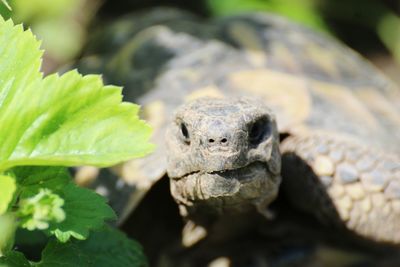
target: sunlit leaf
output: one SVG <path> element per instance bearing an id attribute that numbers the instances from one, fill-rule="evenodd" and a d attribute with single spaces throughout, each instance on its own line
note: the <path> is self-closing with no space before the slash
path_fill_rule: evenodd
<path id="1" fill-rule="evenodd" d="M 121 88 L 113 86 L 104 86 L 99 76 L 94 75 L 82 76 L 75 71 L 70 71 L 62 76 L 52 75 L 43 79 L 39 70 L 41 61 L 38 41 L 32 35 L 28 30 L 24 32 L 21 26 L 14 26 L 11 21 L 4 22 L 0 17 L 0 123 L 4 130 L 0 132 L 0 171 L 16 166 L 27 165 L 56 165 L 69 166 L 85 164 L 99 166 L 107 166 L 136 157 L 142 156 L 152 151 L 152 146 L 147 141 L 150 134 L 150 128 L 138 118 L 139 106 L 129 103 L 122 102 Z"/>

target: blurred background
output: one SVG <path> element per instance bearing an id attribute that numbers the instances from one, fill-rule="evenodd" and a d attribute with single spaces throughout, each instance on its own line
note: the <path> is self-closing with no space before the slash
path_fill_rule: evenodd
<path id="1" fill-rule="evenodd" d="M 130 12 L 155 6 L 173 6 L 188 10 L 203 17 L 218 17 L 250 10 L 266 11 L 279 14 L 319 31 L 333 36 L 339 39 L 368 58 L 394 80 L 400 84 L 400 0 L 248 0 L 200 0 L 196 1 L 178 0 L 9 0 L 12 11 L 0 4 L 0 13 L 4 18 L 12 17 L 15 22 L 22 22 L 33 29 L 34 33 L 42 40 L 42 47 L 46 50 L 43 69 L 45 73 L 56 70 L 67 63 L 73 62 L 81 56 L 91 32 L 99 23 L 106 25 L 116 18 Z"/>

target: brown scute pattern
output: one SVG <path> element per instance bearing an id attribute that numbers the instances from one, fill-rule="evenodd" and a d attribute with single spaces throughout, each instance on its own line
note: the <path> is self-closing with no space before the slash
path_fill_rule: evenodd
<path id="1" fill-rule="evenodd" d="M 311 77 L 318 80 L 331 81 L 342 83 L 347 86 L 352 85 L 359 86 L 365 84 L 373 83 L 375 88 L 383 88 L 388 87 L 390 83 L 381 75 L 376 70 L 372 65 L 349 48 L 339 45 L 337 41 L 325 35 L 317 35 L 309 29 L 292 23 L 282 18 L 270 14 L 267 16 L 263 13 L 255 13 L 250 15 L 242 15 L 227 17 L 219 21 L 219 33 L 224 42 L 232 44 L 247 51 L 257 51 L 264 50 L 270 68 L 277 68 L 283 71 L 291 73 L 303 73 L 304 76 Z M 246 32 L 257 32 L 257 38 L 248 38 L 243 43 L 243 37 Z M 237 38 L 238 34 L 241 38 Z"/>
<path id="2" fill-rule="evenodd" d="M 362 236 L 385 242 L 400 242 L 400 159 L 396 156 L 379 153 L 373 148 L 368 148 L 347 137 L 334 136 L 327 133 L 317 133 L 304 137 L 300 135 L 289 139 L 282 144 L 282 152 L 294 152 L 304 160 L 318 177 L 321 183 L 326 189 L 327 194 L 336 208 L 338 214 L 347 227 Z M 318 175 L 323 167 L 315 165 L 321 156 L 329 158 L 334 166 L 334 171 L 331 176 L 325 176 Z"/>
<path id="3" fill-rule="evenodd" d="M 211 93 L 232 98 L 238 96 L 254 97 L 262 101 L 274 111 L 279 127 L 288 134 L 295 128 L 320 129 L 350 134 L 365 144 L 375 144 L 386 151 L 393 150 L 400 156 L 400 115 L 400 90 L 370 64 L 352 51 L 331 38 L 319 34 L 275 16 L 263 13 L 232 16 L 209 21 L 178 11 L 167 11 L 163 8 L 154 12 L 126 17 L 122 22 L 110 26 L 100 40 L 93 40 L 89 46 L 102 49 L 90 52 L 107 52 L 108 56 L 90 57 L 82 60 L 78 67 L 87 65 L 89 72 L 102 72 L 106 81 L 124 85 L 124 99 L 138 103 L 153 110 L 155 101 L 163 105 L 146 114 L 155 117 L 146 119 L 154 123 L 154 134 L 152 140 L 157 146 L 155 153 L 148 157 L 124 164 L 121 175 L 134 189 L 142 188 L 142 196 L 165 172 L 167 150 L 164 145 L 165 128 L 177 107 L 192 97 Z M 320 194 L 327 192 L 350 227 L 363 234 L 373 236 L 377 224 L 392 231 L 399 220 L 398 184 L 390 182 L 399 179 L 399 160 L 389 161 L 387 154 L 377 155 L 372 147 L 363 147 L 343 142 L 319 134 L 308 137 L 295 139 L 291 148 L 310 164 L 322 183 L 317 188 L 313 179 L 306 180 L 311 187 L 306 193 L 320 200 Z M 137 190 L 131 190 L 130 202 L 123 205 L 126 215 L 139 201 Z M 131 22 L 133 26 L 125 37 L 117 29 Z M 322 202 L 315 213 L 332 208 Z M 388 238 L 378 227 L 376 239 Z M 372 222 L 368 215 L 378 213 L 377 222 Z M 302 202 L 298 196 L 303 192 L 295 191 L 293 195 L 297 202 Z M 115 190 L 110 193 L 121 200 L 120 192 Z M 389 211 L 394 215 L 382 216 Z M 381 225 L 384 220 L 389 226 Z"/>

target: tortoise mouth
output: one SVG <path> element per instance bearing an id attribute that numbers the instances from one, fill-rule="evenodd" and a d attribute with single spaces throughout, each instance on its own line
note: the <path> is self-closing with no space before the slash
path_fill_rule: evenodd
<path id="1" fill-rule="evenodd" d="M 171 179 L 171 192 L 178 202 L 187 203 L 201 203 L 213 206 L 214 202 L 222 201 L 224 206 L 228 206 L 241 203 L 240 206 L 252 203 L 267 191 L 276 187 L 276 182 L 272 173 L 270 172 L 266 163 L 259 161 L 255 161 L 245 166 L 233 169 L 213 171 L 209 172 L 199 171 L 189 173 L 177 179 Z M 220 206 L 221 203 L 216 206 Z"/>
<path id="2" fill-rule="evenodd" d="M 257 169 L 263 169 L 267 172 L 269 172 L 268 167 L 266 163 L 261 161 L 256 161 L 248 164 L 244 166 L 230 169 L 225 169 L 213 171 L 204 171 L 200 170 L 187 173 L 179 177 L 171 177 L 172 179 L 177 180 L 183 179 L 194 175 L 196 176 L 201 175 L 218 175 L 225 178 L 231 179 L 246 180 L 251 179 L 252 175 L 252 170 Z"/>
<path id="3" fill-rule="evenodd" d="M 214 175 L 218 175 L 223 177 L 229 179 L 235 178 L 241 181 L 243 181 L 248 180 L 253 178 L 253 170 L 256 169 L 260 169 L 266 172 L 268 172 L 269 171 L 267 166 L 268 165 L 264 163 L 259 161 L 256 161 L 242 167 L 237 168 L 218 171 L 207 172 L 207 174 Z"/>

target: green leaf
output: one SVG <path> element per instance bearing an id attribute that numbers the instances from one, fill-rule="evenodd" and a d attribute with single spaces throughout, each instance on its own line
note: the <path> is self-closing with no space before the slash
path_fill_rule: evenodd
<path id="1" fill-rule="evenodd" d="M 18 218 L 19 216 L 21 226 L 29 230 L 33 230 L 38 229 L 43 230 L 49 228 L 49 223 L 54 221 L 58 223 L 62 222 L 65 218 L 65 213 L 62 207 L 64 204 L 64 200 L 50 190 L 46 188 L 41 188 L 37 194 L 33 196 L 19 201 L 19 208 L 17 212 Z"/>
<path id="2" fill-rule="evenodd" d="M 70 175 L 65 167 L 29 166 L 24 167 L 16 167 L 11 170 L 16 177 L 20 192 L 20 198 L 27 198 L 33 196 L 37 194 L 41 188 L 46 188 L 50 189 L 56 193 L 62 190 L 65 186 L 71 182 L 71 178 Z"/>
<path id="3" fill-rule="evenodd" d="M 21 192 L 21 199 L 19 206 L 18 214 L 24 228 L 32 230 L 35 229 L 47 229 L 50 224 L 49 232 L 55 235 L 60 241 L 65 242 L 72 236 L 78 239 L 86 239 L 91 229 L 96 229 L 103 226 L 105 220 L 115 219 L 115 214 L 111 208 L 107 205 L 105 199 L 91 190 L 80 188 L 73 184 L 65 167 L 45 167 L 31 166 L 29 167 L 18 167 L 11 170 L 18 180 Z M 52 194 L 51 191 L 57 194 Z"/>
<path id="4" fill-rule="evenodd" d="M 41 261 L 37 263 L 31 263 L 26 259 L 22 253 L 15 251 L 11 251 L 6 253 L 5 257 L 0 257 L 0 267 L 28 267 L 32 266 L 39 267 L 73 267 L 77 266 L 84 267 L 124 267 L 128 266 L 143 267 L 148 267 L 147 260 L 140 245 L 137 242 L 126 237 L 126 235 L 119 231 L 110 227 L 104 227 L 98 231 L 92 232 L 89 238 L 83 241 L 74 240 L 66 243 L 61 243 L 54 239 L 49 242 L 43 251 Z"/>
<path id="5" fill-rule="evenodd" d="M 61 243 L 55 240 L 51 240 L 48 244 L 42 253 L 42 258 L 40 262 L 34 266 L 41 267 L 76 267 L 74 266 L 86 267 L 90 266 L 91 261 L 91 257 L 93 257 L 96 255 L 91 255 L 81 250 L 78 242 L 73 242 Z"/>
<path id="6" fill-rule="evenodd" d="M 147 266 L 147 261 L 141 246 L 134 240 L 127 238 L 125 234 L 118 230 L 110 227 L 105 227 L 100 231 L 93 232 L 88 240 L 80 243 L 80 247 L 83 251 L 87 251 L 91 255 L 96 255 L 93 259 L 92 257 L 93 262 L 92 266 L 101 267 L 116 266 L 114 267 L 135 266 Z"/>
<path id="7" fill-rule="evenodd" d="M 14 26 L 11 21 L 5 21 L 0 17 L 0 124 L 5 131 L 0 131 L 0 172 L 15 166 L 28 165 L 66 166 L 83 165 L 108 166 L 126 160 L 144 155 L 152 151 L 152 146 L 148 142 L 151 130 L 149 126 L 138 118 L 139 106 L 129 103 L 122 102 L 121 88 L 113 86 L 104 86 L 100 76 L 94 75 L 82 76 L 75 71 L 71 71 L 61 76 L 51 75 L 43 79 L 39 71 L 41 60 L 41 53 L 39 49 L 39 43 L 32 35 L 30 31 L 23 31 L 22 26 Z"/>
<path id="8" fill-rule="evenodd" d="M 136 242 L 127 238 L 124 234 L 117 230 L 109 227 L 105 227 L 98 231 L 92 232 L 88 240 L 82 241 L 75 240 L 67 243 L 61 243 L 54 240 L 49 243 L 42 254 L 42 261 L 35 266 L 42 267 L 73 267 L 77 266 L 88 267 L 123 267 L 127 266 L 144 267 L 148 266 L 147 261 L 143 253 L 141 246 Z"/>
<path id="9" fill-rule="evenodd" d="M 16 251 L 9 251 L 4 257 L 0 257 L 0 267 L 28 267 L 32 266 L 29 261 L 25 258 L 24 254 L 21 253 Z"/>
<path id="10" fill-rule="evenodd" d="M 13 199 L 14 193 L 16 189 L 16 185 L 15 180 L 13 177 L 4 175 L 0 175 L 0 186 L 1 190 L 0 197 L 0 215 L 4 214 L 7 210 L 10 203 Z"/>
<path id="11" fill-rule="evenodd" d="M 19 195 L 20 200 L 18 204 L 19 209 L 17 211 L 18 216 L 22 227 L 29 230 L 40 229 L 47 229 L 51 221 L 60 222 L 65 219 L 65 213 L 62 208 L 64 201 L 60 196 L 54 193 L 62 192 L 65 186 L 71 182 L 71 178 L 65 167 L 52 167 L 28 166 L 26 167 L 17 167 L 12 169 L 11 172 L 17 179 L 20 194 Z"/>
<path id="12" fill-rule="evenodd" d="M 114 212 L 106 203 L 106 199 L 89 189 L 81 188 L 72 183 L 71 183 L 65 187 L 62 192 L 62 196 L 65 202 L 63 208 L 66 214 L 66 218 L 63 222 L 50 224 L 49 232 L 53 234 L 62 242 L 67 242 L 72 237 L 82 240 L 87 238 L 90 230 L 97 229 L 104 226 L 104 221 L 117 218 Z"/>
<path id="13" fill-rule="evenodd" d="M 103 226 L 104 220 L 115 219 L 115 214 L 112 210 L 106 203 L 104 198 L 90 190 L 80 188 L 72 184 L 70 177 L 66 169 L 62 167 L 42 167 L 32 166 L 30 167 L 21 167 L 13 168 L 12 171 L 18 180 L 21 190 L 21 198 L 31 197 L 30 198 L 21 200 L 18 214 L 24 228 L 31 229 L 45 229 L 50 225 L 49 231 L 57 236 L 61 241 L 66 242 L 72 236 L 78 239 L 86 239 L 90 229 L 95 229 Z M 43 188 L 50 189 L 59 195 L 62 199 L 56 197 L 48 191 L 43 191 Z M 65 221 L 59 222 L 64 218 L 63 213 L 65 213 Z M 53 222 L 58 220 L 59 223 Z M 63 204 L 61 209 L 61 203 Z"/>

